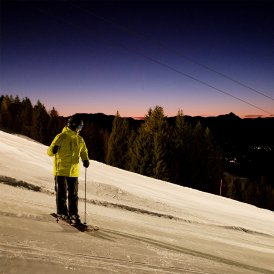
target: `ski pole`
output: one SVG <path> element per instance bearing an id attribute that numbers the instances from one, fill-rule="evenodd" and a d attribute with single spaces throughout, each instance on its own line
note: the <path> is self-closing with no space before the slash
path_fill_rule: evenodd
<path id="1" fill-rule="evenodd" d="M 87 168 L 85 168 L 85 217 L 84 221 L 85 219 L 84 224 L 86 224 L 86 180 Z"/>

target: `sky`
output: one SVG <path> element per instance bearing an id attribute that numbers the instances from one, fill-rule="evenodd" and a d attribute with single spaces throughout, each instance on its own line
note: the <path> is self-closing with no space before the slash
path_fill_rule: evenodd
<path id="1" fill-rule="evenodd" d="M 28 97 L 35 104 L 39 99 L 48 110 L 55 106 L 60 115 L 67 116 L 77 113 L 96 113 L 115 114 L 118 110 L 121 116 L 142 117 L 152 108 L 158 105 L 163 106 L 166 116 L 175 116 L 181 109 L 185 115 L 198 116 L 216 116 L 232 112 L 241 117 L 274 116 L 274 3 L 270 1 L 212 1 L 31 1 L 13 1 L 1 0 L 0 62 L 0 88 L 1 94 L 17 95 L 21 98 Z"/>

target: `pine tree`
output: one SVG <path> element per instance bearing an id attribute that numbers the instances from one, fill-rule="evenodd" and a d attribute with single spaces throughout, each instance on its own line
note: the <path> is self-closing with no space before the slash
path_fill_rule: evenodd
<path id="1" fill-rule="evenodd" d="M 0 124 L 3 128 L 8 129 L 10 130 L 12 126 L 12 117 L 10 111 L 10 107 L 14 97 L 6 95 L 1 99 L 0 114 L 1 112 L 0 120 Z"/>
<path id="2" fill-rule="evenodd" d="M 9 108 L 9 113 L 12 118 L 11 129 L 13 131 L 19 133 L 21 133 L 22 125 L 22 123 L 20 123 L 20 118 L 21 114 L 22 106 L 19 96 L 16 96 L 13 100 L 12 98 Z"/>
<path id="3" fill-rule="evenodd" d="M 167 118 L 164 114 L 163 108 L 157 105 L 153 110 L 149 108 L 148 114 L 146 115 L 144 124 L 140 128 L 136 137 L 134 140 L 130 155 L 131 155 L 131 170 L 138 173 L 160 179 L 165 180 L 169 180 L 169 169 L 168 162 L 169 154 L 168 156 L 169 148 L 169 130 L 167 122 Z"/>
<path id="4" fill-rule="evenodd" d="M 42 143 L 46 144 L 47 142 L 47 129 L 49 120 L 49 116 L 46 110 L 44 105 L 38 100 L 36 105 L 34 106 L 32 120 L 32 130 L 31 132 L 32 138 Z"/>
<path id="5" fill-rule="evenodd" d="M 126 119 L 121 118 L 119 112 L 117 111 L 116 115 L 113 121 L 112 130 L 109 139 L 107 156 L 106 157 L 106 163 L 113 166 L 126 169 L 128 165 L 128 152 L 129 140 L 130 132 L 128 123 Z"/>
<path id="6" fill-rule="evenodd" d="M 190 179 L 189 157 L 191 153 L 190 151 L 192 139 L 192 128 L 190 124 L 186 122 L 184 116 L 183 111 L 179 110 L 176 118 L 175 127 L 173 131 L 172 138 L 172 157 L 171 178 L 172 182 L 176 183 L 176 184 L 188 186 Z"/>
<path id="7" fill-rule="evenodd" d="M 129 151 L 130 155 L 130 163 L 129 170 L 143 175 L 149 176 L 153 176 L 153 164 L 152 166 L 153 158 L 152 152 L 153 150 L 153 146 L 152 142 L 143 126 L 140 127 L 137 133 L 133 132 L 132 132 L 130 140 L 130 147 Z"/>
<path id="8" fill-rule="evenodd" d="M 21 112 L 19 120 L 22 126 L 21 131 L 22 134 L 27 136 L 31 137 L 31 131 L 32 119 L 33 107 L 31 102 L 29 98 L 28 99 L 27 97 L 23 99 L 21 103 Z"/>
<path id="9" fill-rule="evenodd" d="M 100 127 L 97 123 L 93 122 L 88 122 L 84 127 L 82 132 L 81 133 L 81 134 L 85 140 L 89 152 L 89 156 L 91 159 L 105 163 L 107 153 L 108 143 L 110 133 L 106 130 L 101 128 Z"/>
<path id="10" fill-rule="evenodd" d="M 55 136 L 60 132 L 63 125 L 63 124 L 60 118 L 57 110 L 53 107 L 49 112 L 49 119 L 47 129 L 46 140 L 46 144 L 49 145 L 52 141 Z"/>

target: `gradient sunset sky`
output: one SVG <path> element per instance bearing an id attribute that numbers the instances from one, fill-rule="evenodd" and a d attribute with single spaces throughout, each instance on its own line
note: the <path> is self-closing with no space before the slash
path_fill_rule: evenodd
<path id="1" fill-rule="evenodd" d="M 232 112 L 241 117 L 260 116 L 271 116 L 274 112 L 274 5 L 271 1 L 213 1 L 76 1 L 5 1 L 1 2 L 0 73 L 0 94 L 17 95 L 21 98 L 29 97 L 34 104 L 39 100 L 49 109 L 55 107 L 60 115 L 67 116 L 76 113 L 96 113 L 115 114 L 118 109 L 122 116 L 143 117 L 149 109 L 159 105 L 163 107 L 166 115 L 175 116 L 180 108 L 185 115 L 215 116 Z"/>

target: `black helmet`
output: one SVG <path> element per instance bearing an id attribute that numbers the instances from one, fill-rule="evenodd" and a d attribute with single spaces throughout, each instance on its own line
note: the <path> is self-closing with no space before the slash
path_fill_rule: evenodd
<path id="1" fill-rule="evenodd" d="M 71 117 L 70 117 L 67 123 L 67 125 L 71 130 L 75 131 L 80 132 L 84 124 L 82 120 L 80 118 L 73 116 Z"/>

